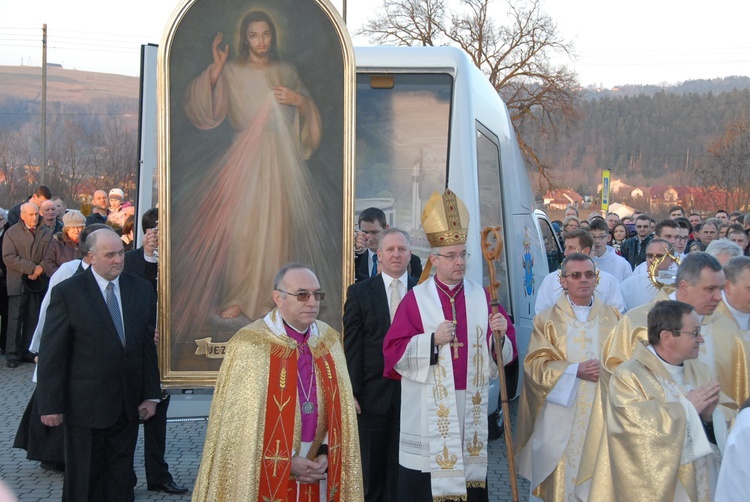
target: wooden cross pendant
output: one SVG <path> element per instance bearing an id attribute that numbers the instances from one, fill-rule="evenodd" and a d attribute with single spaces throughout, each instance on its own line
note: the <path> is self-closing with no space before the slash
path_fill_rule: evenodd
<path id="1" fill-rule="evenodd" d="M 463 347 L 464 345 L 463 343 L 459 342 L 457 338 L 450 343 L 450 344 L 453 350 L 453 359 L 458 359 L 459 355 L 458 353 L 459 347 Z"/>

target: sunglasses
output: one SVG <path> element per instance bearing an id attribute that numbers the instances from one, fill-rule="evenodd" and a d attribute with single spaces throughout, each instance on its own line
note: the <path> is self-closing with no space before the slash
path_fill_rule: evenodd
<path id="1" fill-rule="evenodd" d="M 583 277 L 588 278 L 586 279 L 591 279 L 595 278 L 597 274 L 596 273 L 595 271 L 588 271 L 584 272 L 576 271 L 577 272 L 572 272 L 568 274 L 563 275 L 562 277 L 570 277 L 574 280 L 579 280 Z"/>
<path id="2" fill-rule="evenodd" d="M 321 291 L 309 292 L 305 291 L 296 293 L 293 293 L 279 289 L 278 291 L 288 295 L 295 296 L 298 301 L 303 302 L 307 302 L 312 294 L 316 301 L 322 301 L 325 297 L 325 292 Z"/>

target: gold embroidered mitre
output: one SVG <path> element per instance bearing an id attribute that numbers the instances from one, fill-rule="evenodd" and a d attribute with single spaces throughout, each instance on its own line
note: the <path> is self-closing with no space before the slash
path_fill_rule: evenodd
<path id="1" fill-rule="evenodd" d="M 469 220 L 469 212 L 465 205 L 449 188 L 441 195 L 435 191 L 427 202 L 422 213 L 421 221 L 425 233 L 431 247 L 442 247 L 466 243 Z"/>

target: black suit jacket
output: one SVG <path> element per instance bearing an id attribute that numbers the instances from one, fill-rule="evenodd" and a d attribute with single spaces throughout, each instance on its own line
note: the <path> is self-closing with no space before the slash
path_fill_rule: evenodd
<path id="1" fill-rule="evenodd" d="M 622 256 L 630 263 L 633 269 L 645 261 L 646 261 L 646 249 L 653 236 L 649 235 L 644 239 L 639 252 L 637 252 L 638 246 L 638 237 L 636 236 L 626 239 L 621 245 L 620 251 Z"/>
<path id="2" fill-rule="evenodd" d="M 353 284 L 348 288 L 343 317 L 344 345 L 347 364 L 354 395 L 359 403 L 363 413 L 384 414 L 392 402 L 393 392 L 398 392 L 400 385 L 399 381 L 383 377 L 384 367 L 383 342 L 390 325 L 389 305 L 382 276 L 379 274 L 375 277 Z M 418 281 L 412 277 L 408 277 L 407 291 L 412 289 Z"/>
<path id="3" fill-rule="evenodd" d="M 124 271 L 145 279 L 151 283 L 155 292 L 157 289 L 157 274 L 158 264 L 145 261 L 145 253 L 142 246 L 134 250 L 129 251 L 125 253 Z"/>
<path id="4" fill-rule="evenodd" d="M 153 341 L 156 316 L 156 302 L 153 289 L 147 281 L 127 273 L 122 273 L 119 279 L 126 343 L 123 349 L 103 296 L 90 267 L 85 272 L 75 275 L 56 286 L 52 291 L 39 354 L 37 402 L 40 415 L 65 414 L 65 422 L 75 426 L 102 429 L 114 425 L 123 412 L 128 420 L 138 420 L 138 406 L 145 399 L 160 399 L 159 375 L 155 345 Z"/>
<path id="5" fill-rule="evenodd" d="M 371 269 L 368 266 L 368 251 L 358 255 L 355 253 L 355 283 L 370 278 Z M 423 271 L 421 260 L 417 255 L 412 254 L 410 259 L 409 268 L 410 268 L 409 275 L 418 281 Z"/>

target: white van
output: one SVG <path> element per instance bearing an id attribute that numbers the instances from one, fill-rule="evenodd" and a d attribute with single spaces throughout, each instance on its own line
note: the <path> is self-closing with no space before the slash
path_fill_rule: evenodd
<path id="1" fill-rule="evenodd" d="M 414 252 L 424 260 L 430 250 L 420 226 L 420 216 L 424 205 L 434 190 L 441 193 L 448 186 L 465 202 L 471 214 L 467 247 L 470 257 L 467 266 L 467 278 L 487 286 L 489 282 L 488 266 L 483 258 L 480 231 L 487 226 L 501 225 L 504 244 L 503 258 L 496 264 L 500 302 L 512 318 L 516 331 L 519 360 L 525 355 L 531 332 L 537 286 L 549 271 L 548 256 L 554 263 L 559 257 L 560 249 L 549 222 L 542 211 L 535 211 L 535 200 L 506 106 L 488 80 L 460 49 L 448 47 L 368 47 L 355 49 L 357 72 L 356 99 L 356 211 L 373 206 L 385 210 L 389 224 L 410 232 Z M 518 361 L 506 370 L 511 397 L 516 395 L 518 388 Z M 499 388 L 495 380 L 490 409 L 496 411 Z"/>

